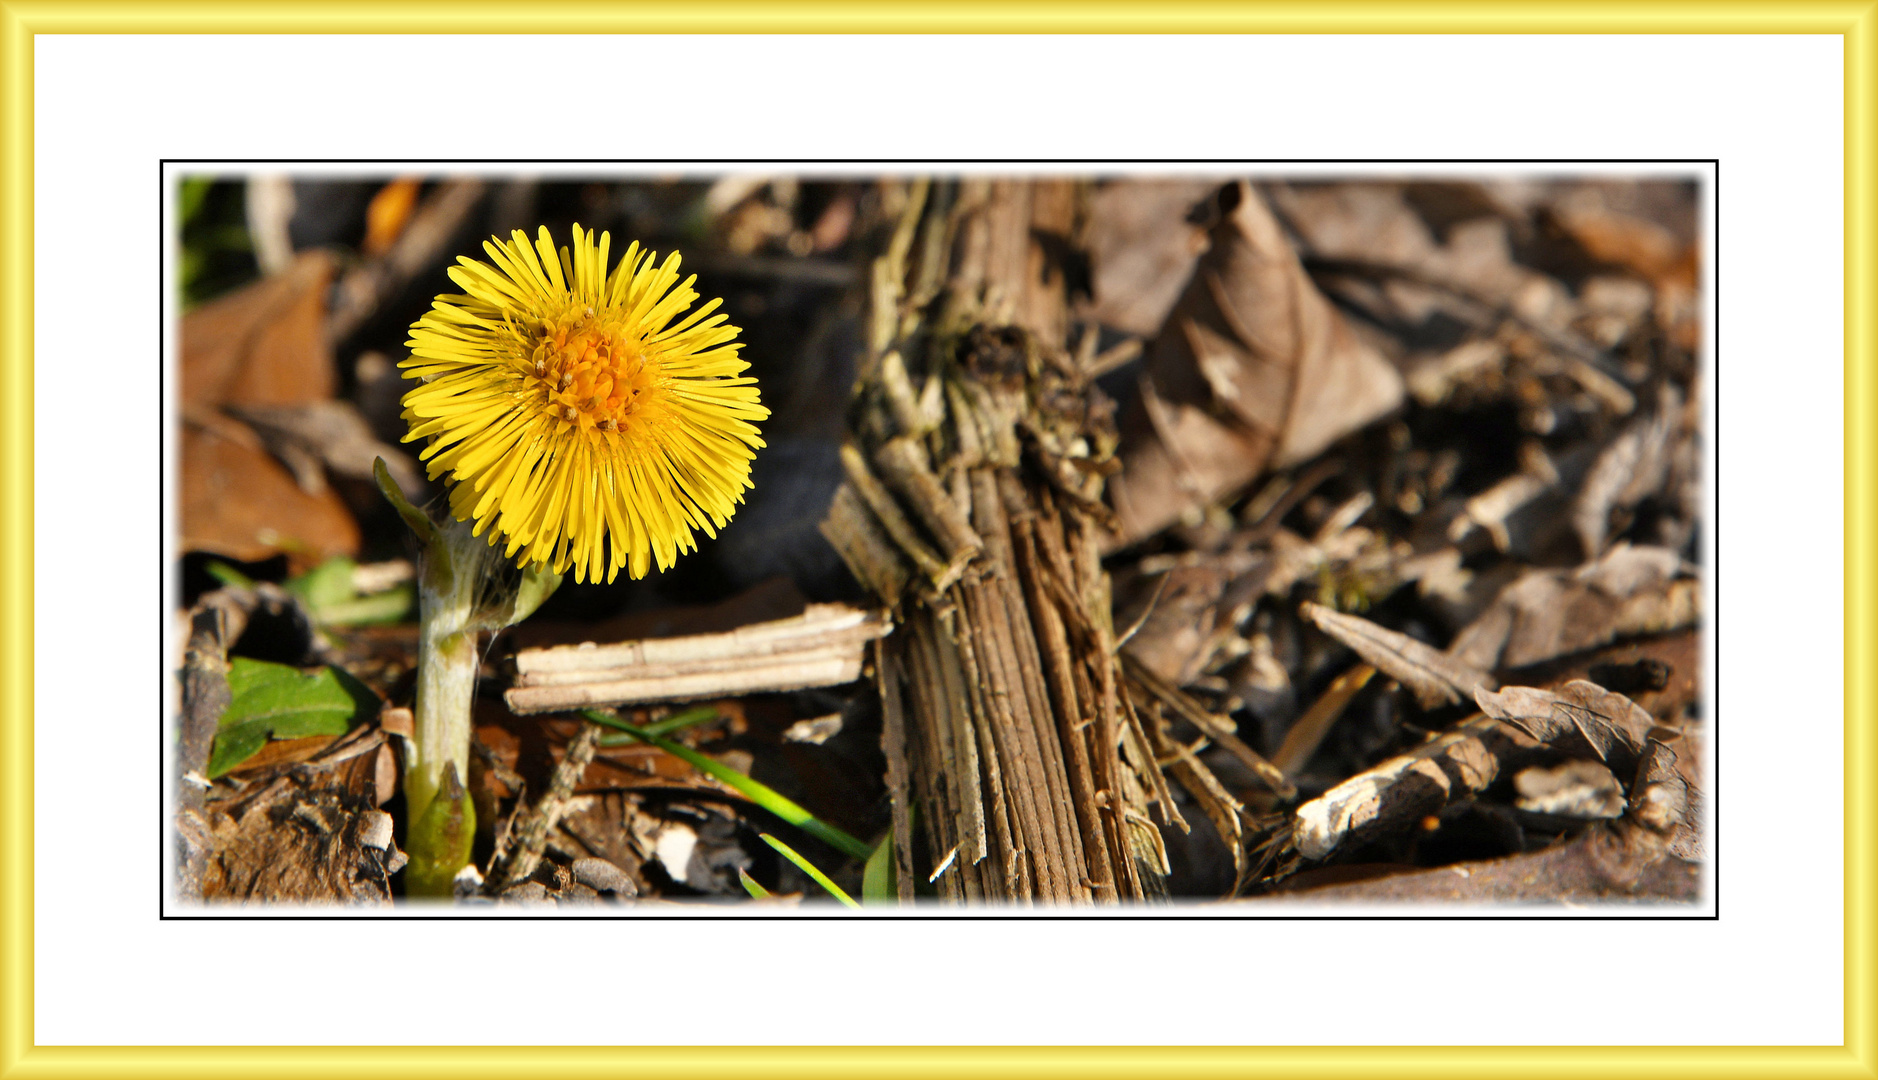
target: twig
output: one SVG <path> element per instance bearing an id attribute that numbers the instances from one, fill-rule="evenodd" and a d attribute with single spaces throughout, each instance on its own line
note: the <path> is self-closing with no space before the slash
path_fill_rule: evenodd
<path id="1" fill-rule="evenodd" d="M 1167 570 L 1162 570 L 1159 575 L 1159 580 L 1143 611 L 1123 633 L 1118 636 L 1114 648 L 1121 651 L 1131 641 L 1145 625 L 1154 612 L 1172 576 Z"/>
<path id="2" fill-rule="evenodd" d="M 338 284 L 328 330 L 331 341 L 342 342 L 359 329 L 381 305 L 420 273 L 441 262 L 445 247 L 466 221 L 486 190 L 484 181 L 466 177 L 446 182 L 426 198 L 387 255 L 349 270 Z"/>
<path id="3" fill-rule="evenodd" d="M 1287 776 L 1296 776 L 1320 745 L 1333 724 L 1358 691 L 1376 674 L 1376 668 L 1367 663 L 1361 663 L 1336 677 L 1322 695 L 1290 728 L 1272 759 L 1273 764 Z"/>
<path id="4" fill-rule="evenodd" d="M 546 848 L 547 840 L 595 754 L 601 729 L 597 724 L 586 721 L 568 745 L 547 790 L 533 808 L 517 811 L 510 824 L 508 848 L 494 859 L 483 889 L 486 895 L 495 896 L 512 883 L 525 880 L 534 873 Z"/>
<path id="5" fill-rule="evenodd" d="M 1230 720 L 1212 715 L 1178 688 L 1162 679 L 1130 654 L 1123 653 L 1124 668 L 1136 686 L 1162 703 L 1198 728 L 1244 764 L 1281 799 L 1289 799 L 1296 795 L 1296 788 L 1279 769 L 1237 737 Z"/>
<path id="6" fill-rule="evenodd" d="M 840 605 L 812 605 L 801 616 L 748 626 L 726 633 L 525 650 L 516 656 L 517 682 L 504 696 L 517 714 L 563 711 L 587 706 L 704 698 L 837 685 L 859 679 L 865 643 L 890 633 L 891 626 L 882 615 Z"/>

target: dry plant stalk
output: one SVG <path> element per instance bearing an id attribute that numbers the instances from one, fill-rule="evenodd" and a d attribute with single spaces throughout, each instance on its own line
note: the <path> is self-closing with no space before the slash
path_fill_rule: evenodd
<path id="1" fill-rule="evenodd" d="M 522 650 L 515 658 L 517 673 L 514 686 L 504 694 L 510 709 L 518 714 L 561 712 L 593 706 L 720 697 L 836 685 L 860 679 L 865 643 L 892 631 L 884 613 L 864 611 L 839 604 L 814 604 L 796 617 L 742 627 L 727 633 Z"/>
<path id="2" fill-rule="evenodd" d="M 1161 732 L 1147 729 L 1129 699 L 1115 648 L 1108 579 L 1100 564 L 1100 536 L 1110 517 L 1100 500 L 1116 442 L 1105 402 L 1067 350 L 1066 253 L 1073 251 L 1086 192 L 1077 182 L 970 179 L 953 182 L 917 181 L 889 193 L 903 203 L 888 249 L 873 265 L 868 365 L 858 383 L 844 460 L 849 474 L 821 528 L 861 581 L 894 608 L 897 630 L 877 645 L 899 896 L 911 900 L 916 874 L 953 902 L 1113 903 L 1161 895 L 1167 866 L 1155 820 L 1185 828 L 1160 771 Z M 1213 793 L 1222 790 L 1192 755 L 1169 754 L 1177 778 Z"/>

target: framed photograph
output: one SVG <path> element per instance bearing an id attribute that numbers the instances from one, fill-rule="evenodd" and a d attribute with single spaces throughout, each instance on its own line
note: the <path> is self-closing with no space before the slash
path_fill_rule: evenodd
<path id="1" fill-rule="evenodd" d="M 1020 28 L 932 10 L 917 27 L 802 10 L 720 37 L 702 13 L 638 12 L 574 26 L 553 10 L 446 28 L 413 11 L 400 31 L 309 11 L 288 35 L 241 13 L 133 25 L 9 9 L 5 87 L 8 425 L 9 559 L 4 1071 L 109 1060 L 117 1072 L 278 1058 L 385 1069 L 420 1045 L 423 1068 L 491 1072 L 529 1066 L 865 1071 L 917 1062 L 1044 1072 L 1655 1067 L 1699 1075 L 1740 1059 L 1871 1072 L 1862 939 L 1870 935 L 1869 684 L 1854 662 L 1869 620 L 1869 399 L 1872 123 L 1866 22 L 1710 24 L 1672 12 L 1648 34 L 1567 12 L 1542 27 L 1417 15 L 1369 34 L 1314 34 L 1271 13 L 1102 23 L 1044 12 Z M 216 964 L 257 974 L 293 956 L 294 1003 L 227 991 Z M 1439 1010 L 1401 1008 L 1403 978 L 1471 988 Z M 553 991 L 512 1001 L 504 966 Z M 1568 1025 L 1560 1003 L 1624 1000 Z M 371 1001 L 343 1023 L 312 1001 Z M 761 989 L 697 1010 L 726 981 Z M 1131 1003 L 1090 1009 L 1101 984 Z"/>
<path id="2" fill-rule="evenodd" d="M 1293 917 L 1329 904 L 1473 918 L 1580 913 L 1714 918 L 1704 622 L 1704 304 L 1714 163 L 1011 163 L 901 172 L 849 162 L 462 164 L 391 177 L 376 163 L 165 162 L 178 360 L 175 551 L 183 693 L 165 916 L 326 905 L 466 914 L 805 916 L 873 912 Z"/>

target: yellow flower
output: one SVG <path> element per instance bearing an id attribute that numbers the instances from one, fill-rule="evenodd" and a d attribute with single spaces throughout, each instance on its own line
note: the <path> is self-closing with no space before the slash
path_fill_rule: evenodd
<path id="1" fill-rule="evenodd" d="M 483 244 L 489 263 L 463 257 L 448 273 L 467 295 L 442 295 L 412 329 L 404 376 L 423 382 L 403 397 L 409 440 L 429 439 L 423 454 L 431 479 L 450 473 L 450 508 L 458 521 L 475 520 L 474 534 L 506 540 L 506 556 L 563 572 L 572 567 L 576 580 L 613 580 L 624 566 L 635 579 L 695 548 L 694 528 L 712 536 L 725 525 L 748 487 L 753 450 L 764 445 L 753 422 L 769 417 L 735 342 L 715 299 L 692 311 L 694 276 L 677 285 L 680 258 L 675 252 L 660 265 L 634 242 L 608 275 L 609 234 L 594 235 L 574 225 L 572 248 L 555 249 L 545 226 L 532 246 L 522 231 Z"/>

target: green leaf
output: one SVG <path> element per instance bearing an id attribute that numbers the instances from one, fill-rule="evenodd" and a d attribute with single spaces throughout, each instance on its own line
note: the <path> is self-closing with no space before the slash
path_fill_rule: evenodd
<path id="1" fill-rule="evenodd" d="M 288 580 L 284 585 L 287 590 L 299 597 L 318 619 L 323 609 L 352 601 L 359 595 L 353 585 L 353 574 L 358 565 L 346 556 L 336 556 L 325 561 L 303 574 Z"/>
<path id="2" fill-rule="evenodd" d="M 890 828 L 886 836 L 868 858 L 864 866 L 862 896 L 864 902 L 875 903 L 894 903 L 898 898 L 895 883 L 895 866 L 893 858 L 893 834 Z"/>
<path id="3" fill-rule="evenodd" d="M 255 581 L 227 563 L 217 560 L 209 560 L 204 569 L 223 586 L 253 589 L 255 586 Z"/>
<path id="4" fill-rule="evenodd" d="M 850 908 L 857 908 L 861 906 L 824 874 L 786 844 L 767 833 L 761 833 L 759 837 L 805 872 L 836 899 Z"/>
<path id="5" fill-rule="evenodd" d="M 213 744 L 206 772 L 207 777 L 212 779 L 223 775 L 258 752 L 268 740 L 269 732 L 265 726 L 249 724 L 236 727 L 218 732 Z"/>
<path id="6" fill-rule="evenodd" d="M 285 588 L 299 598 L 318 624 L 339 626 L 400 621 L 409 614 L 415 603 L 416 589 L 408 583 L 395 586 L 387 590 L 367 595 L 360 594 L 354 585 L 355 562 L 344 556 L 337 556 L 286 582 Z"/>
<path id="7" fill-rule="evenodd" d="M 603 712 L 589 709 L 581 711 L 584 717 L 594 722 L 623 731 L 641 741 L 655 746 L 682 759 L 733 788 L 749 801 L 848 855 L 864 859 L 872 853 L 872 847 L 848 833 L 821 821 L 803 807 L 756 780 L 687 747 Z"/>
<path id="8" fill-rule="evenodd" d="M 323 624 L 345 626 L 402 622 L 410 613 L 416 603 L 416 591 L 408 582 L 382 592 L 360 597 L 347 602 L 328 605 L 315 611 L 316 620 Z"/>
<path id="9" fill-rule="evenodd" d="M 191 222 L 203 206 L 214 183 L 213 177 L 184 177 L 179 185 L 178 200 L 178 220 L 184 223 Z"/>
<path id="10" fill-rule="evenodd" d="M 328 667 L 309 673 L 284 665 L 236 657 L 230 659 L 228 681 L 232 700 L 221 718 L 207 773 L 210 779 L 220 776 L 254 755 L 269 738 L 281 739 L 345 733 L 362 714 L 379 706 L 375 693 L 341 669 Z"/>

